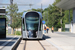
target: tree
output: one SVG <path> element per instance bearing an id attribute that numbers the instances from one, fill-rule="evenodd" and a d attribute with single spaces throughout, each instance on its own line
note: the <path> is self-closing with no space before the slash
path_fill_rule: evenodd
<path id="1" fill-rule="evenodd" d="M 63 28 L 65 31 L 65 23 L 69 23 L 69 10 L 62 10 L 62 9 L 55 6 L 59 1 L 62 1 L 60 0 L 55 0 L 55 2 L 51 5 L 50 5 L 46 8 L 44 10 L 43 15 L 44 19 L 42 19 L 46 21 L 46 25 L 47 25 L 50 27 L 54 26 L 56 28 Z M 73 12 L 71 8 L 70 13 L 70 21 L 71 23 L 73 16 L 72 18 L 73 14 L 72 16 L 73 13 L 71 12 Z M 62 19 L 62 23 L 61 21 Z M 47 18 L 48 18 L 48 19 L 47 20 Z M 48 23 L 49 24 L 47 24 L 47 23 Z"/>
<path id="2" fill-rule="evenodd" d="M 46 9 L 45 7 L 43 14 L 45 22 L 46 20 L 46 25 L 47 25 L 50 27 L 55 26 L 53 27 L 60 28 L 62 26 L 60 20 L 61 22 L 62 17 L 63 19 L 64 13 L 63 12 L 65 11 L 55 6 L 56 4 L 57 3 L 61 0 L 57 0 L 51 5 L 49 5 Z M 46 12 L 47 12 L 47 13 L 46 14 Z M 48 18 L 48 19 L 47 20 L 47 18 Z M 48 23 L 49 24 L 47 24 L 47 23 Z"/>
<path id="3" fill-rule="evenodd" d="M 42 11 L 42 14 L 43 12 L 43 8 L 42 10 L 39 8 L 37 9 L 32 8 L 32 12 L 33 11 L 41 12 Z"/>
<path id="4" fill-rule="evenodd" d="M 49 7 L 45 9 L 43 14 L 46 17 L 44 18 L 46 22 L 46 25 L 48 25 L 50 27 L 54 26 L 54 27 L 57 27 L 57 28 L 59 27 L 60 28 L 61 26 L 60 26 L 61 24 L 60 24 L 60 19 L 63 17 L 61 15 L 60 9 L 58 8 L 55 5 L 49 5 Z M 47 12 L 46 14 L 45 12 Z M 57 26 L 58 24 L 59 26 Z M 48 24 L 47 23 L 48 22 Z M 48 19 L 47 18 L 48 18 Z M 46 20 L 47 20 L 47 21 Z"/>
<path id="5" fill-rule="evenodd" d="M 6 22 L 7 21 L 9 20 L 7 16 L 5 15 L 0 15 L 0 18 L 6 18 Z"/>
<path id="6" fill-rule="evenodd" d="M 13 29 L 12 28 L 12 34 L 14 34 L 14 31 L 13 31 L 16 27 L 17 28 L 21 27 L 21 19 L 22 13 L 18 13 L 18 8 L 17 4 L 12 4 L 14 5 L 9 5 L 11 6 L 7 7 L 8 11 L 8 13 L 12 18 L 12 24 L 10 25 Z"/>

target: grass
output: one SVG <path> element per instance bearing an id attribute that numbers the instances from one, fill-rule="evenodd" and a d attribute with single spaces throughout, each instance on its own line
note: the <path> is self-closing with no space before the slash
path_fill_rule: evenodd
<path id="1" fill-rule="evenodd" d="M 17 35 L 21 35 L 21 31 L 16 31 L 15 34 Z"/>
<path id="2" fill-rule="evenodd" d="M 8 30 L 6 30 L 6 35 L 21 35 L 21 31 L 15 31 L 15 34 L 8 33 Z"/>

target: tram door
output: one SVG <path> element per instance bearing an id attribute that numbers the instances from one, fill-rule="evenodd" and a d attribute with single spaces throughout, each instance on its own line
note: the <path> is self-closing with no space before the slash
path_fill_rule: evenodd
<path id="1" fill-rule="evenodd" d="M 39 14 L 35 12 L 30 12 L 26 14 L 25 17 L 26 29 L 28 33 L 28 37 L 37 37 L 37 35 L 39 24 Z"/>

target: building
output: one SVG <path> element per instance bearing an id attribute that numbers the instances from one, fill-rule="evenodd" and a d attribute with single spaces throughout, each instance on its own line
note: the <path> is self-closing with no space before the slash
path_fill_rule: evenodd
<path id="1" fill-rule="evenodd" d="M 71 24 L 72 25 L 71 28 L 71 32 L 74 33 L 75 33 L 75 0 L 61 0 L 60 2 L 56 4 L 56 6 L 62 9 L 66 10 L 73 9 L 73 20 Z"/>

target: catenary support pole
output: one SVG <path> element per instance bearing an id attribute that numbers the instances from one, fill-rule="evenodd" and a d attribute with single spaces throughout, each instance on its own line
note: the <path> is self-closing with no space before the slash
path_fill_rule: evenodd
<path id="1" fill-rule="evenodd" d="M 69 10 L 69 24 L 70 22 L 70 8 Z"/>
<path id="2" fill-rule="evenodd" d="M 10 24 L 12 24 L 12 16 L 10 16 Z M 13 5 L 13 0 L 10 0 L 10 5 Z M 12 9 L 12 8 L 11 7 L 11 9 Z M 12 13 L 12 12 L 11 11 L 11 13 Z"/>

